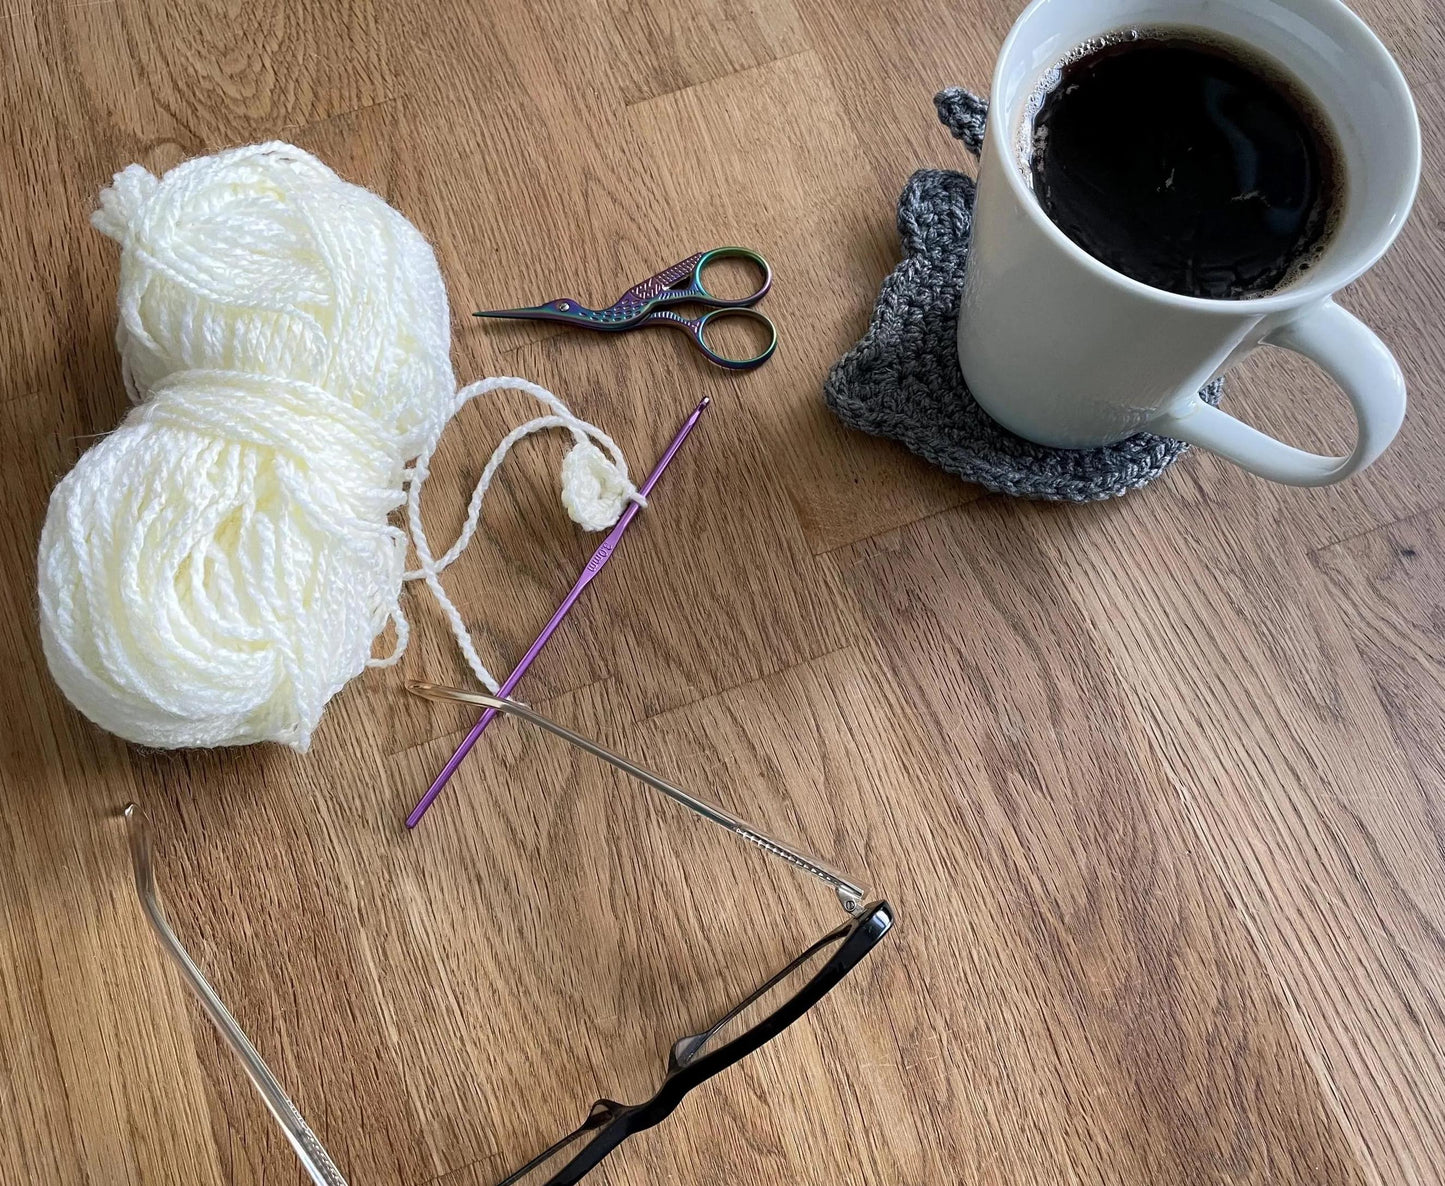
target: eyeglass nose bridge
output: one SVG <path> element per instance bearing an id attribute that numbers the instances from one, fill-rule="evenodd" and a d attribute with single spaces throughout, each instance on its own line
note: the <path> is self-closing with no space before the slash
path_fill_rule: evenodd
<path id="1" fill-rule="evenodd" d="M 594 1102 L 583 1125 L 578 1131 L 583 1132 L 599 1127 L 612 1121 L 623 1111 L 625 1106 L 618 1102 L 609 1098 L 601 1098 Z"/>

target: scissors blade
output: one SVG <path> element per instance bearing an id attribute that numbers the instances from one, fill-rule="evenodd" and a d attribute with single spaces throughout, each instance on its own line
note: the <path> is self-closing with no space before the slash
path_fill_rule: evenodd
<path id="1" fill-rule="evenodd" d="M 526 320 L 547 320 L 564 321 L 571 320 L 567 314 L 547 305 L 508 309 L 477 311 L 471 314 L 475 317 L 500 318 Z"/>
<path id="2" fill-rule="evenodd" d="M 602 310 L 595 310 L 582 305 L 574 300 L 564 298 L 537 306 L 474 312 L 473 316 L 482 317 L 557 322 L 572 326 L 607 331 L 614 331 L 630 328 L 640 316 L 614 307 Z"/>

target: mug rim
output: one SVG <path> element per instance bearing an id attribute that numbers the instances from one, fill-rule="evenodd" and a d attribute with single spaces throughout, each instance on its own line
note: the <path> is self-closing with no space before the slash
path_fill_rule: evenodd
<path id="1" fill-rule="evenodd" d="M 1011 133 L 994 125 L 992 129 L 1005 159 L 1008 182 L 1030 216 L 1064 252 L 1096 276 L 1132 294 L 1147 297 L 1176 308 L 1213 313 L 1267 313 L 1295 308 L 1319 300 L 1327 300 L 1369 270 L 1387 251 L 1402 230 L 1418 194 L 1422 165 L 1422 147 L 1418 112 L 1409 85 L 1393 55 L 1370 26 L 1342 0 L 1314 0 L 1320 7 L 1334 10 L 1363 42 L 1407 117 L 1408 178 L 1389 224 L 1341 271 L 1339 279 L 1311 279 L 1263 296 L 1240 298 L 1195 297 L 1157 288 L 1130 277 L 1097 259 L 1064 233 L 1042 208 L 1007 148 Z M 992 73 L 989 116 L 994 116 L 993 96 L 1004 94 L 1003 70 L 1033 13 L 1065 0 L 1031 0 L 1013 23 L 999 51 Z M 1104 34 L 1119 26 L 1098 30 Z"/>

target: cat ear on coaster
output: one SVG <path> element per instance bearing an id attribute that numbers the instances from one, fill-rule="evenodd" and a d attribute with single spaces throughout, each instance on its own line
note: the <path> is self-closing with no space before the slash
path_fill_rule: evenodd
<path id="1" fill-rule="evenodd" d="M 897 222 L 899 236 L 906 256 L 938 259 L 967 249 L 970 234 L 975 184 L 966 174 L 943 170 L 918 170 L 910 177 L 899 200 Z"/>
<path id="2" fill-rule="evenodd" d="M 962 141 L 969 152 L 976 157 L 980 154 L 984 137 L 985 125 L 988 108 L 988 100 L 962 88 L 951 87 L 937 93 L 934 97 L 934 103 L 940 120 L 954 137 Z"/>

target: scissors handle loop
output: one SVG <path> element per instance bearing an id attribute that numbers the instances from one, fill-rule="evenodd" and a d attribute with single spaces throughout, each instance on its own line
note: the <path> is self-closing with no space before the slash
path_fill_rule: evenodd
<path id="1" fill-rule="evenodd" d="M 725 306 L 699 317 L 688 326 L 696 344 L 708 359 L 718 365 L 729 369 L 742 371 L 756 368 L 768 360 L 775 351 L 778 343 L 778 334 L 774 322 L 765 315 L 751 308 L 735 306 Z M 708 344 L 707 337 L 708 327 L 726 318 L 745 318 L 761 325 L 767 333 L 767 342 L 760 352 L 749 357 L 735 358 L 721 353 Z"/>
<path id="2" fill-rule="evenodd" d="M 735 246 L 727 246 L 701 253 L 692 269 L 690 278 L 691 282 L 686 291 L 668 295 L 674 300 L 686 297 L 703 301 L 717 309 L 732 309 L 750 307 L 756 304 L 769 292 L 773 280 L 771 266 L 764 257 L 751 249 Z M 740 298 L 722 298 L 707 288 L 704 279 L 704 273 L 712 263 L 725 258 L 744 259 L 756 266 L 761 276 L 761 284 L 750 294 Z"/>
<path id="3" fill-rule="evenodd" d="M 697 318 L 688 318 L 671 309 L 661 309 L 650 313 L 634 324 L 633 329 L 667 324 L 684 330 L 707 359 L 719 366 L 736 371 L 750 370 L 760 366 L 772 356 L 778 344 L 778 333 L 775 325 L 770 318 L 750 307 L 727 306 L 709 312 Z M 767 336 L 767 342 L 758 353 L 740 358 L 721 353 L 707 342 L 706 337 L 709 327 L 726 318 L 745 318 L 762 326 Z"/>

